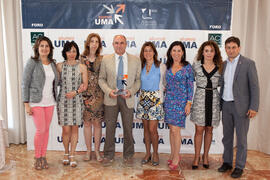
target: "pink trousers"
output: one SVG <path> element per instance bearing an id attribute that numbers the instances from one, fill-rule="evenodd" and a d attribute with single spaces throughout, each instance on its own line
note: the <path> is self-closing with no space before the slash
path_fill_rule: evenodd
<path id="1" fill-rule="evenodd" d="M 36 129 L 35 138 L 34 136 L 35 155 L 36 158 L 45 157 L 48 143 L 49 131 L 50 124 L 52 119 L 54 108 L 54 106 L 50 106 L 46 107 L 33 107 L 32 110 L 33 114 L 32 114 L 34 122 Z"/>

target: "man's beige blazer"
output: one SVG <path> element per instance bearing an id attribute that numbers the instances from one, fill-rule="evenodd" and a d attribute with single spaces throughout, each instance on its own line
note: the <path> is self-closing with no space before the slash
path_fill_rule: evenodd
<path id="1" fill-rule="evenodd" d="M 117 98 L 111 98 L 109 95 L 112 90 L 116 90 L 117 89 L 116 78 L 117 78 L 115 61 L 115 54 L 111 54 L 111 55 L 104 56 L 102 60 L 100 69 L 99 80 L 98 82 L 101 89 L 103 90 L 104 94 L 104 104 L 108 106 L 113 106 L 117 104 Z M 138 57 L 131 55 L 127 53 L 128 67 L 127 75 L 128 73 L 126 90 L 129 90 L 131 94 L 131 97 L 127 98 L 126 101 L 128 108 L 134 108 L 135 99 L 134 96 L 139 89 L 140 87 L 140 83 L 141 63 Z"/>

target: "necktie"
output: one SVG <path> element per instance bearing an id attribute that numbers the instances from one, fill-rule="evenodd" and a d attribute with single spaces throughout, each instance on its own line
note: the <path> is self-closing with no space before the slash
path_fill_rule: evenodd
<path id="1" fill-rule="evenodd" d="M 123 67 L 124 69 L 123 64 L 123 56 L 119 56 L 118 72 L 117 77 L 117 88 L 120 90 L 124 89 L 124 86 L 122 82 L 123 78 Z"/>

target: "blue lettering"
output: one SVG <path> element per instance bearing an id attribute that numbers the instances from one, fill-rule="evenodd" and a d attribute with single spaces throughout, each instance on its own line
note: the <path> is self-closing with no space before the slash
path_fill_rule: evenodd
<path id="1" fill-rule="evenodd" d="M 197 48 L 196 42 L 193 42 L 191 46 L 191 48 Z"/>
<path id="2" fill-rule="evenodd" d="M 119 122 L 116 123 L 116 128 L 121 128 L 121 126 Z"/>
<path id="3" fill-rule="evenodd" d="M 132 48 L 132 47 L 136 48 L 136 44 L 135 41 L 127 41 L 127 47 Z"/>
<path id="4" fill-rule="evenodd" d="M 121 126 L 119 122 L 116 123 L 116 128 L 121 128 Z"/>
<path id="5" fill-rule="evenodd" d="M 166 42 L 164 41 L 159 42 L 161 41 L 152 41 L 152 42 L 155 46 L 157 48 L 167 48 Z"/>
<path id="6" fill-rule="evenodd" d="M 189 49 L 196 48 L 197 48 L 197 46 L 196 42 L 192 42 L 191 44 L 191 42 L 187 42 L 183 41 L 182 43 L 184 44 L 185 48 L 191 48 Z"/>
<path id="7" fill-rule="evenodd" d="M 103 129 L 104 128 L 106 127 L 106 123 L 104 122 L 103 121 L 101 125 Z"/>
<path id="8" fill-rule="evenodd" d="M 143 123 L 133 123 L 133 128 L 139 129 L 143 129 Z"/>
<path id="9" fill-rule="evenodd" d="M 167 58 L 159 58 L 160 61 L 165 64 L 167 60 Z"/>
<path id="10" fill-rule="evenodd" d="M 106 45 L 105 41 L 102 41 L 101 43 L 103 47 L 106 47 Z"/>
<path id="11" fill-rule="evenodd" d="M 169 128 L 168 124 L 163 122 L 164 123 L 158 123 L 158 128 L 161 129 L 169 129 Z"/>
<path id="12" fill-rule="evenodd" d="M 181 144 L 189 145 L 193 145 L 193 143 L 192 139 L 182 139 L 181 142 Z"/>
<path id="13" fill-rule="evenodd" d="M 167 48 L 167 46 L 165 42 L 166 41 L 162 41 L 161 46 L 161 48 Z"/>
<path id="14" fill-rule="evenodd" d="M 101 143 L 104 143 L 105 141 L 105 137 L 102 137 L 101 139 Z"/>
<path id="15" fill-rule="evenodd" d="M 62 41 L 60 40 L 57 41 L 56 39 L 54 42 L 54 46 L 57 47 L 64 47 L 64 44 L 67 42 L 63 40 Z"/>
<path id="16" fill-rule="evenodd" d="M 164 144 L 164 142 L 163 138 L 160 138 L 159 140 L 159 144 Z"/>
<path id="17" fill-rule="evenodd" d="M 57 141 L 60 143 L 64 142 L 63 141 L 62 135 L 61 137 L 57 136 Z"/>
<path id="18" fill-rule="evenodd" d="M 125 138 L 115 138 L 115 143 L 120 144 L 118 143 L 123 143 L 124 139 Z"/>
<path id="19" fill-rule="evenodd" d="M 185 41 L 181 42 L 183 43 L 185 48 L 190 48 L 190 42 L 186 42 Z"/>

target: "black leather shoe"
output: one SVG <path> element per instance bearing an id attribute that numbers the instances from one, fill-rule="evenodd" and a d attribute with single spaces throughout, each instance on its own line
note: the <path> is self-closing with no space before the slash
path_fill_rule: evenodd
<path id="1" fill-rule="evenodd" d="M 218 167 L 218 172 L 225 172 L 232 169 L 232 166 L 231 165 L 227 163 L 223 163 L 221 167 L 219 169 Z"/>
<path id="2" fill-rule="evenodd" d="M 233 172 L 231 173 L 231 177 L 234 178 L 238 178 L 242 176 L 243 172 L 243 170 L 239 168 L 235 168 Z"/>
<path id="3" fill-rule="evenodd" d="M 198 165 L 192 165 L 192 170 L 198 169 Z"/>

